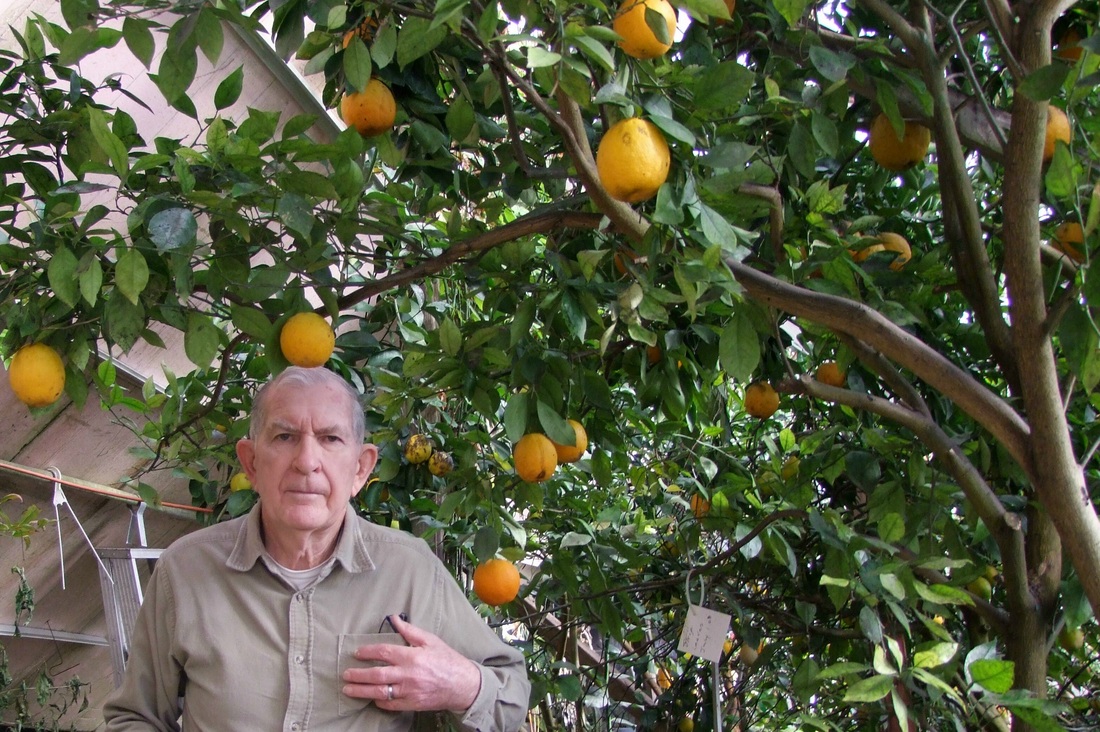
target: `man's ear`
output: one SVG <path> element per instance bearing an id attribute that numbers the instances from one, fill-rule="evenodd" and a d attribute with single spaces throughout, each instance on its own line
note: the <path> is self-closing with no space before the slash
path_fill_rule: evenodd
<path id="1" fill-rule="evenodd" d="M 379 453 L 377 446 L 368 443 L 363 445 L 358 461 L 356 476 L 356 481 L 360 491 L 365 486 L 371 472 L 372 472 L 378 461 Z"/>
<path id="2" fill-rule="evenodd" d="M 255 444 L 251 439 L 243 438 L 236 443 L 236 453 L 243 470 L 253 484 L 255 480 Z"/>

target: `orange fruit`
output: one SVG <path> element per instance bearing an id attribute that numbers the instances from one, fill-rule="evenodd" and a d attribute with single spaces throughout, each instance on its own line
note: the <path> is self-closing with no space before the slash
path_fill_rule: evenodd
<path id="1" fill-rule="evenodd" d="M 854 261 L 858 263 L 862 262 L 869 258 L 872 254 L 879 252 L 884 251 L 885 247 L 880 243 L 875 243 L 860 249 L 850 249 L 848 250 Z"/>
<path id="2" fill-rule="evenodd" d="M 618 121 L 604 134 L 598 146 L 596 158 L 598 177 L 603 186 L 614 199 L 630 203 L 637 203 L 653 197 L 668 177 L 670 162 L 669 145 L 660 131 L 652 122 L 635 117 Z"/>
<path id="3" fill-rule="evenodd" d="M 711 506 L 710 501 L 706 500 L 701 494 L 693 494 L 690 500 L 690 505 L 693 515 L 698 519 L 704 517 L 709 513 Z"/>
<path id="4" fill-rule="evenodd" d="M 236 472 L 231 478 L 229 487 L 231 492 L 235 492 L 249 490 L 253 487 L 247 475 L 242 472 Z"/>
<path id="5" fill-rule="evenodd" d="M 19 400 L 30 407 L 45 407 L 57 401 L 65 387 L 65 370 L 61 357 L 55 349 L 45 343 L 32 343 L 18 349 L 11 360 L 9 368 L 9 381 L 13 392 Z"/>
<path id="6" fill-rule="evenodd" d="M 772 386 L 768 382 L 759 381 L 751 384 L 746 388 L 744 399 L 744 408 L 749 415 L 759 419 L 766 419 L 777 411 L 779 403 L 779 396 Z"/>
<path id="7" fill-rule="evenodd" d="M 1053 105 L 1048 105 L 1048 117 L 1046 127 L 1043 154 L 1043 162 L 1051 160 L 1054 154 L 1057 142 L 1061 141 L 1067 145 L 1071 142 L 1072 132 L 1069 120 L 1065 112 Z"/>
<path id="8" fill-rule="evenodd" d="M 841 373 L 838 364 L 834 361 L 826 361 L 819 366 L 815 373 L 815 379 L 820 382 L 828 385 L 840 388 L 845 385 L 845 375 Z"/>
<path id="9" fill-rule="evenodd" d="M 1076 44 L 1081 41 L 1081 37 L 1078 31 L 1073 28 L 1069 28 L 1062 34 L 1057 43 L 1054 55 L 1058 59 L 1072 63 L 1079 61 L 1083 54 L 1084 48 Z"/>
<path id="10" fill-rule="evenodd" d="M 513 451 L 513 460 L 516 474 L 522 479 L 528 482 L 543 482 L 551 476 L 557 467 L 557 453 L 553 443 L 548 437 L 539 433 L 530 433 L 523 436 L 515 445 Z"/>
<path id="11" fill-rule="evenodd" d="M 889 266 L 891 270 L 898 271 L 904 267 L 906 263 L 910 260 L 912 255 L 911 248 L 907 240 L 901 235 L 891 232 L 884 232 L 879 235 L 879 242 L 885 251 L 895 252 L 897 255 Z"/>
<path id="12" fill-rule="evenodd" d="M 340 110 L 342 119 L 349 127 L 353 127 L 364 137 L 375 136 L 391 129 L 396 119 L 396 102 L 389 88 L 377 78 L 372 78 L 364 90 L 345 95 L 341 101 Z"/>
<path id="13" fill-rule="evenodd" d="M 334 349 L 335 335 L 333 330 L 322 316 L 312 312 L 302 312 L 291 316 L 285 323 L 280 332 L 280 346 L 284 357 L 293 365 L 307 368 L 323 366 L 330 358 Z"/>
<path id="14" fill-rule="evenodd" d="M 505 559 L 493 558 L 478 565 L 473 572 L 473 589 L 478 598 L 483 602 L 492 606 L 499 606 L 512 601 L 518 594 L 521 580 L 519 572 L 515 565 Z"/>
<path id="15" fill-rule="evenodd" d="M 1082 226 L 1078 222 L 1068 221 L 1059 225 L 1056 229 L 1051 243 L 1052 247 L 1079 264 L 1084 262 L 1085 258 L 1082 246 L 1084 242 L 1084 234 Z"/>
<path id="16" fill-rule="evenodd" d="M 440 451 L 433 451 L 428 461 L 428 466 L 429 472 L 438 477 L 443 477 L 451 473 L 454 467 L 454 461 L 452 457 L 449 453 Z"/>
<path id="17" fill-rule="evenodd" d="M 367 17 L 354 28 L 346 32 L 342 40 L 342 47 L 347 48 L 353 38 L 357 35 L 366 43 L 370 42 L 379 23 L 373 18 Z"/>
<path id="18" fill-rule="evenodd" d="M 660 362 L 663 354 L 662 349 L 656 345 L 651 345 L 646 348 L 647 360 L 650 365 L 655 365 Z"/>
<path id="19" fill-rule="evenodd" d="M 900 171 L 911 167 L 924 159 L 930 146 L 931 134 L 928 128 L 916 122 L 906 121 L 904 127 L 904 134 L 902 138 L 898 137 L 890 120 L 884 113 L 880 113 L 873 121 L 869 133 L 868 143 L 872 156 L 877 163 L 888 170 Z"/>
<path id="20" fill-rule="evenodd" d="M 566 422 L 573 428 L 576 443 L 572 446 L 553 443 L 557 458 L 557 464 L 577 462 L 588 447 L 588 437 L 585 429 L 578 421 L 570 419 Z"/>
<path id="21" fill-rule="evenodd" d="M 412 464 L 420 464 L 430 459 L 433 454 L 433 445 L 430 439 L 422 433 L 416 433 L 407 438 L 403 452 L 407 461 Z"/>
<path id="22" fill-rule="evenodd" d="M 676 12 L 668 0 L 624 0 L 613 22 L 613 30 L 623 39 L 619 41 L 620 48 L 629 56 L 641 59 L 648 59 L 658 57 L 666 53 L 671 47 L 676 28 Z M 658 38 L 646 20 L 646 8 L 659 12 L 664 19 L 667 26 L 667 42 Z"/>
<path id="23" fill-rule="evenodd" d="M 672 686 L 672 676 L 666 668 L 660 667 L 657 673 L 657 683 L 661 689 L 666 690 Z"/>

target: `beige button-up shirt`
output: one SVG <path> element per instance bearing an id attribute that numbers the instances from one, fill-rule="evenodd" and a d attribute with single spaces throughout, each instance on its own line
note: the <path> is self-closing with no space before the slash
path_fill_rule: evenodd
<path id="1" fill-rule="evenodd" d="M 530 688 L 522 653 L 503 642 L 476 612 L 450 573 L 421 540 L 399 531 L 375 525 L 348 511 L 335 552 L 318 581 L 302 591 L 294 591 L 267 568 L 257 507 L 247 516 L 202 529 L 174 542 L 159 558 L 135 626 L 124 683 L 105 701 L 104 714 L 110 732 L 181 729 L 191 732 L 240 731 L 271 732 L 406 731 L 416 723 L 416 714 L 382 711 L 371 702 L 343 696 L 341 672 L 355 661 L 352 654 L 358 646 L 374 642 L 403 642 L 383 620 L 389 615 L 405 612 L 412 623 L 441 637 L 449 645 L 479 665 L 482 687 L 470 710 L 453 720 L 465 730 L 484 732 L 515 732 L 525 720 Z"/>

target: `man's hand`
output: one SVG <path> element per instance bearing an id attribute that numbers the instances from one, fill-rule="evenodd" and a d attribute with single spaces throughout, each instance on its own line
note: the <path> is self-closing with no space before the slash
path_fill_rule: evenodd
<path id="1" fill-rule="evenodd" d="M 353 668 L 345 671 L 343 693 L 350 697 L 375 700 L 377 707 L 393 711 L 446 711 L 464 712 L 471 706 L 480 690 L 481 676 L 477 665 L 450 647 L 438 637 L 393 615 L 388 618 L 395 629 L 409 645 L 380 644 L 360 646 L 354 654 L 357 660 L 379 662 L 383 665 L 366 668 Z"/>

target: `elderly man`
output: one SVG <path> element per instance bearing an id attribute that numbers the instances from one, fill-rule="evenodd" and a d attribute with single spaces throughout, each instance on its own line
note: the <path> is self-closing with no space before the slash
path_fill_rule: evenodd
<path id="1" fill-rule="evenodd" d="M 226 730 L 286 731 L 409 730 L 420 712 L 449 712 L 457 725 L 466 730 L 513 732 L 524 723 L 530 689 L 522 654 L 500 640 L 472 608 L 460 588 L 422 540 L 365 521 L 353 512 L 348 500 L 363 487 L 377 460 L 377 447 L 364 443 L 364 415 L 355 390 L 332 371 L 291 367 L 260 389 L 256 396 L 249 437 L 237 443 L 237 456 L 261 499 L 251 514 L 194 532 L 172 544 L 159 558 L 136 624 L 124 683 L 105 702 L 106 730 L 180 730 L 203 732 Z"/>

